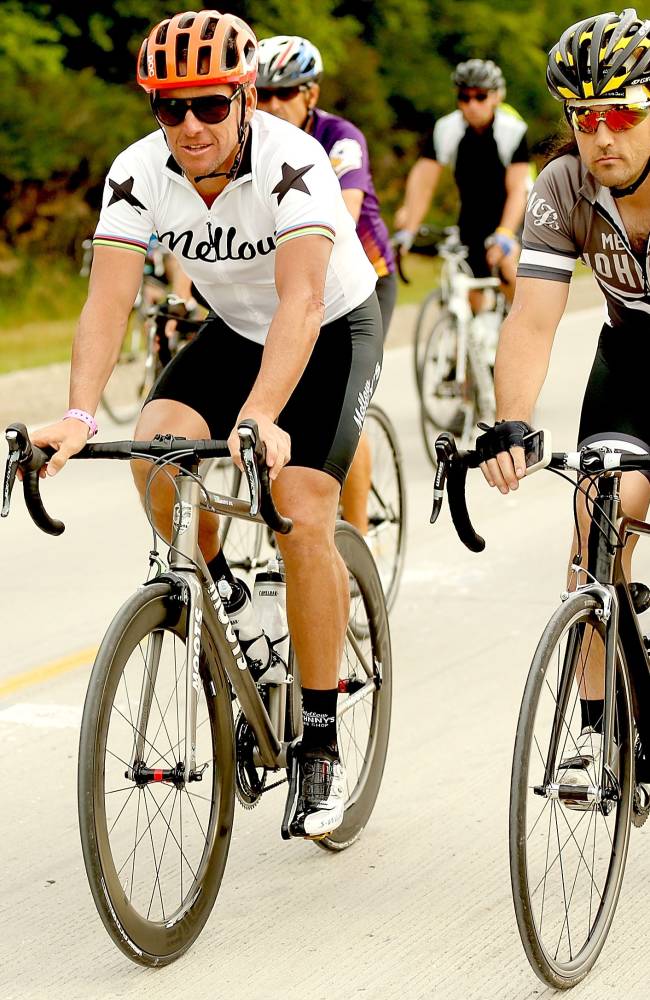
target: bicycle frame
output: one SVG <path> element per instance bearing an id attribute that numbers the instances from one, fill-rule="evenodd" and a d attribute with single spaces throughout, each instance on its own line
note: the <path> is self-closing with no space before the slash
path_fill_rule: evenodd
<path id="1" fill-rule="evenodd" d="M 456 359 L 456 381 L 461 385 L 465 384 L 467 377 L 467 365 L 469 360 L 474 377 L 478 394 L 479 411 L 486 415 L 492 413 L 494 404 L 492 376 L 481 346 L 474 334 L 472 324 L 473 314 L 470 303 L 470 291 L 483 291 L 489 288 L 497 289 L 500 285 L 500 279 L 491 277 L 481 278 L 471 277 L 461 270 L 459 264 L 461 258 L 457 252 L 450 252 L 443 250 L 441 254 L 450 268 L 449 280 L 450 293 L 447 308 L 457 321 L 458 333 Z M 468 428 L 464 428 L 463 437 L 467 436 Z M 472 418 L 469 412 L 466 417 Z"/>
<path id="2" fill-rule="evenodd" d="M 202 485 L 192 476 L 198 471 L 198 467 L 188 469 L 189 475 L 181 471 L 176 478 L 177 498 L 174 506 L 173 529 L 169 570 L 154 578 L 156 582 L 169 581 L 187 608 L 187 636 L 185 665 L 186 705 L 184 752 L 180 776 L 176 774 L 176 780 L 189 781 L 201 779 L 196 772 L 196 726 L 198 697 L 200 684 L 199 667 L 202 624 L 206 627 L 214 645 L 220 651 L 220 660 L 244 713 L 254 732 L 259 750 L 259 764 L 272 769 L 287 767 L 286 745 L 279 742 L 277 734 L 283 732 L 286 702 L 284 685 L 269 687 L 271 719 L 261 698 L 223 604 L 199 548 L 198 537 L 200 508 L 261 521 L 261 515 L 252 515 L 250 502 L 209 494 L 210 504 L 201 504 Z M 156 644 L 149 644 L 146 657 L 146 678 L 138 711 L 138 735 L 131 764 L 131 777 L 136 775 L 138 761 L 143 760 L 147 721 L 151 709 L 155 680 Z"/>
<path id="3" fill-rule="evenodd" d="M 650 736 L 650 718 L 643 708 L 650 700 L 650 667 L 622 563 L 623 545 L 631 535 L 650 534 L 650 524 L 623 516 L 616 530 L 620 507 L 620 472 L 606 472 L 599 476 L 596 502 L 588 542 L 588 582 L 571 593 L 563 593 L 563 600 L 569 602 L 584 594 L 592 595 L 599 605 L 595 613 L 605 626 L 605 710 L 603 722 L 604 751 L 602 755 L 599 787 L 587 790 L 588 799 L 601 805 L 603 788 L 617 786 L 614 767 L 615 741 L 616 658 L 618 646 L 630 683 L 633 716 L 642 741 L 645 745 Z M 580 638 L 575 636 L 571 645 L 567 648 L 546 764 L 542 794 L 562 798 L 562 786 L 553 783 L 553 772 L 564 718 L 571 693 L 574 675 L 574 658 L 578 655 Z M 576 787 L 568 786 L 567 797 L 576 798 Z M 585 573 L 584 569 L 574 564 L 575 571 Z"/>

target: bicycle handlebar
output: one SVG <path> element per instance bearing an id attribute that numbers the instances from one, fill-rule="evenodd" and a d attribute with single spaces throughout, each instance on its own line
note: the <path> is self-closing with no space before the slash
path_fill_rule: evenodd
<path id="1" fill-rule="evenodd" d="M 467 471 L 480 465 L 478 454 L 475 450 L 458 452 L 453 434 L 444 431 L 436 439 L 435 446 L 438 462 L 434 484 L 432 512 L 429 523 L 435 523 L 442 507 L 446 484 L 451 518 L 459 538 L 471 551 L 480 552 L 485 548 L 485 541 L 474 529 L 468 511 L 465 490 Z M 592 448 L 583 448 L 580 452 L 553 452 L 547 468 L 558 470 L 571 470 L 589 474 L 598 474 L 610 471 L 635 471 L 650 472 L 650 455 L 614 452 Z"/>
<path id="2" fill-rule="evenodd" d="M 56 451 L 52 448 L 41 449 L 31 442 L 25 425 L 18 422 L 7 427 L 5 434 L 9 447 L 9 455 L 5 470 L 1 518 L 9 514 L 11 495 L 19 467 L 23 473 L 23 489 L 26 506 L 33 521 L 45 534 L 60 535 L 65 529 L 63 522 L 50 516 L 45 509 L 40 494 L 40 471 Z M 228 442 L 210 439 L 193 440 L 158 434 L 152 441 L 101 442 L 88 444 L 71 458 L 129 460 L 133 458 L 148 458 L 155 462 L 178 455 L 185 463 L 192 458 L 229 457 Z M 292 521 L 278 512 L 273 501 L 264 445 L 259 436 L 256 421 L 246 420 L 238 427 L 240 439 L 240 453 L 251 496 L 251 514 L 254 518 L 259 513 L 273 531 L 285 534 L 292 529 Z"/>

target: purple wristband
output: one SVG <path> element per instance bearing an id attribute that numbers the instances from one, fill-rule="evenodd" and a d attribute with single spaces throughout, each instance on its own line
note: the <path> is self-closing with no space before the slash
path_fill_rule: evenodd
<path id="1" fill-rule="evenodd" d="M 98 431 L 98 426 L 93 416 L 88 412 L 78 409 L 68 409 L 62 419 L 76 419 L 85 423 L 90 430 L 89 439 L 96 435 Z"/>

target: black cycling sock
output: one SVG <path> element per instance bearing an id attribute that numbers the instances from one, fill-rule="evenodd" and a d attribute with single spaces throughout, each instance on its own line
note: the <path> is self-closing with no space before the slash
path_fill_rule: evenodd
<path id="1" fill-rule="evenodd" d="M 581 712 L 581 726 L 583 730 L 588 727 L 592 728 L 597 732 L 602 734 L 603 730 L 604 699 L 584 699 L 580 698 Z"/>
<path id="2" fill-rule="evenodd" d="M 325 750 L 329 755 L 338 757 L 337 735 L 336 728 L 336 710 L 338 689 L 323 690 L 309 689 L 302 687 L 303 706 L 302 713 L 303 724 L 302 749 L 307 751 L 320 750 Z"/>
<path id="3" fill-rule="evenodd" d="M 221 548 L 215 557 L 208 563 L 208 567 L 210 574 L 215 582 L 224 577 L 231 585 L 235 583 L 235 579 Z"/>

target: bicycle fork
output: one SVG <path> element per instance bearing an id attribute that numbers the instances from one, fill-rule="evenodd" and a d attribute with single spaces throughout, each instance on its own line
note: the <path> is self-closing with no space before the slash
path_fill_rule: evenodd
<path id="1" fill-rule="evenodd" d="M 535 794 L 560 801 L 583 802 L 596 805 L 606 814 L 610 812 L 614 804 L 620 797 L 620 786 L 616 771 L 615 713 L 616 697 L 616 664 L 619 606 L 614 586 L 595 583 L 581 587 L 566 597 L 567 602 L 586 593 L 595 597 L 599 604 L 595 611 L 596 617 L 605 625 L 605 688 L 603 730 L 603 750 L 599 767 L 597 784 L 584 787 L 560 783 L 555 779 L 563 737 L 566 744 L 567 714 L 569 702 L 575 691 L 575 684 L 579 681 L 576 665 L 585 631 L 572 628 L 565 653 L 542 785 L 534 786 Z"/>

